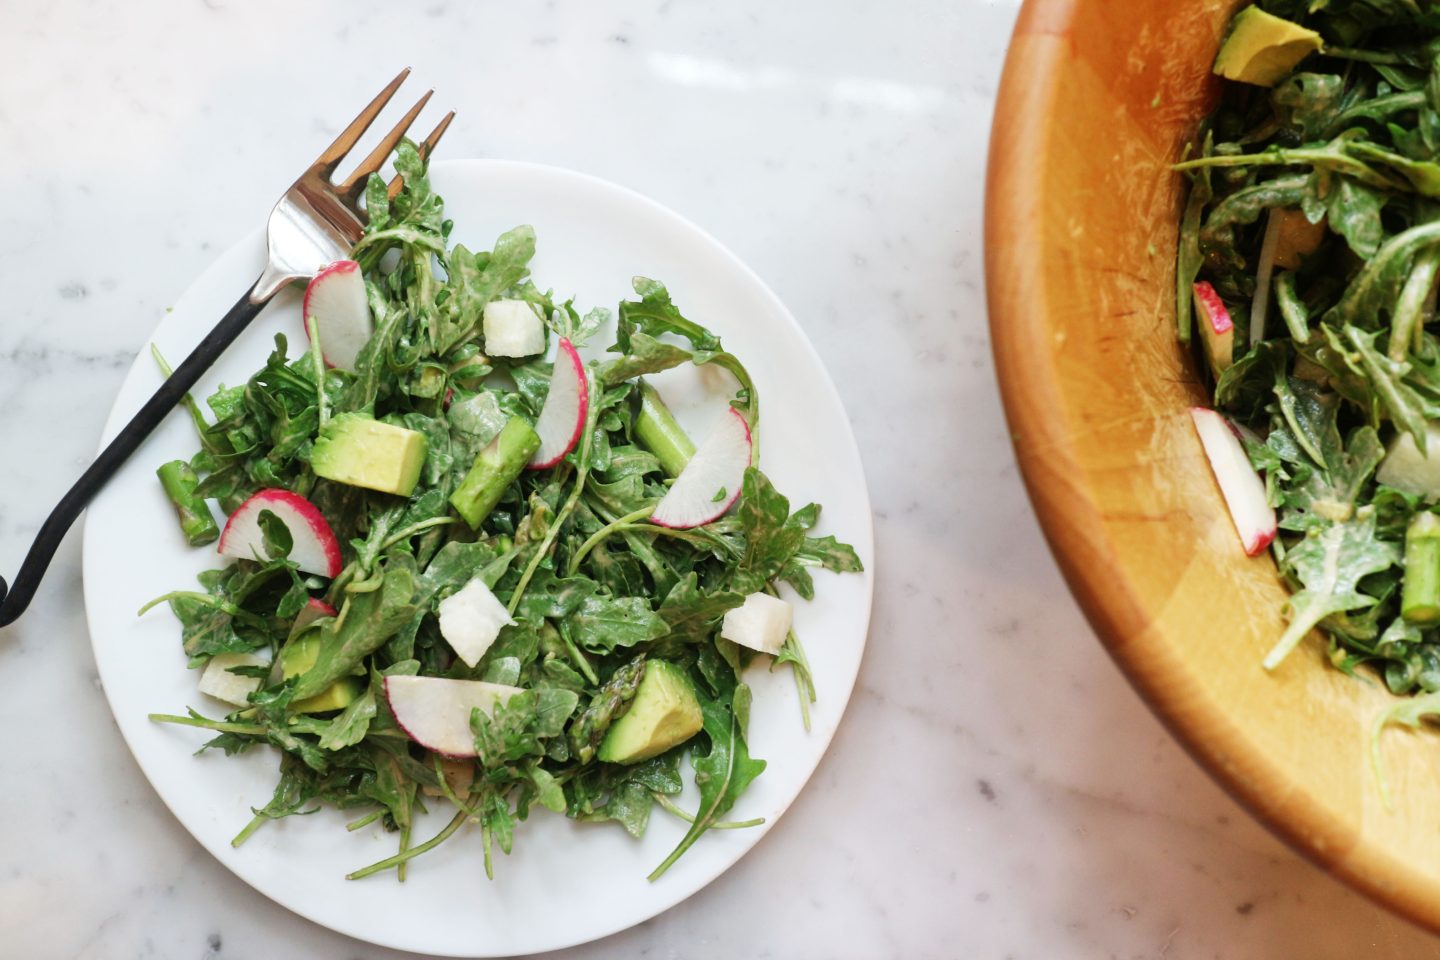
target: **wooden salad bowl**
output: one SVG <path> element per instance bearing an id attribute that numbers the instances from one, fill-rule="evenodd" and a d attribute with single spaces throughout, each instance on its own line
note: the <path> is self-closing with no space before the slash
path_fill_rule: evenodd
<path id="1" fill-rule="evenodd" d="M 998 98 L 987 182 L 986 261 L 991 331 L 1002 392 L 1020 465 L 1036 511 L 1068 582 L 1106 647 L 1161 719 L 1213 776 L 1275 832 L 1334 874 L 1423 925 L 1440 931 L 1440 731 L 1389 728 L 1380 743 L 1394 806 L 1386 808 L 1369 757 L 1370 730 L 1378 714 L 1395 702 L 1380 682 L 1351 679 L 1326 664 L 1324 642 L 1313 635 L 1272 674 L 1260 662 L 1282 631 L 1286 593 L 1270 556 L 1245 557 L 1186 410 L 1209 400 L 1189 352 L 1175 341 L 1174 262 L 1182 183 L 1170 168 L 1218 93 L 1209 69 L 1232 4 L 1218 0 L 1027 0 L 1019 17 Z"/>

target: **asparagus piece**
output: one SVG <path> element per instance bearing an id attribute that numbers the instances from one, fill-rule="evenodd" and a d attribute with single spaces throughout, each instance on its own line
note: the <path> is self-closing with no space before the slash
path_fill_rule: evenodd
<path id="1" fill-rule="evenodd" d="M 1431 624 L 1440 619 L 1440 517 L 1429 511 L 1418 513 L 1407 529 L 1404 552 L 1404 571 L 1401 607 L 1402 616 L 1406 621 L 1417 624 Z"/>
<path id="2" fill-rule="evenodd" d="M 220 532 L 204 499 L 195 494 L 200 479 L 186 461 L 176 460 L 164 464 L 157 469 L 156 473 L 166 494 L 175 507 L 182 531 L 191 546 L 199 546 L 215 542 Z"/>
<path id="3" fill-rule="evenodd" d="M 649 384 L 641 380 L 640 385 L 640 406 L 635 422 L 635 434 L 640 443 L 656 456 L 665 472 L 672 477 L 677 477 L 695 453 L 696 447 L 680 426 L 658 392 Z"/>
<path id="4" fill-rule="evenodd" d="M 506 490 L 517 478 L 540 444 L 540 439 L 531 426 L 522 419 L 511 417 L 496 437 L 478 454 L 472 467 L 450 498 L 450 502 L 472 529 L 478 529 L 494 508 Z"/>

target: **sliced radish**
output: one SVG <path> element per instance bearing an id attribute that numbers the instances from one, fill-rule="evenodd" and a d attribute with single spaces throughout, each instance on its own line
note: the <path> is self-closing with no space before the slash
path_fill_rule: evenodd
<path id="1" fill-rule="evenodd" d="M 1201 334 L 1208 358 L 1216 376 L 1232 365 L 1234 353 L 1234 326 L 1232 318 L 1220 297 L 1211 284 L 1204 280 L 1193 284 L 1193 296 Z"/>
<path id="2" fill-rule="evenodd" d="M 536 355 L 544 352 L 545 342 L 544 324 L 536 310 L 529 302 L 522 300 L 497 300 L 486 304 L 483 309 L 482 320 L 485 352 L 491 356 L 517 358 Z"/>
<path id="3" fill-rule="evenodd" d="M 1227 420 L 1216 411 L 1192 406 L 1190 411 L 1198 435 L 1229 510 L 1232 521 L 1247 555 L 1254 556 L 1263 551 L 1274 539 L 1277 529 L 1276 513 L 1267 501 L 1264 482 L 1252 466 L 1239 438 Z"/>
<path id="4" fill-rule="evenodd" d="M 339 260 L 324 268 L 308 285 L 304 296 L 302 309 L 306 333 L 313 338 L 313 331 L 319 329 L 322 356 L 328 366 L 352 370 L 361 351 L 373 333 L 374 325 L 359 264 L 352 260 Z"/>
<path id="5" fill-rule="evenodd" d="M 751 462 L 752 444 L 749 425 L 737 409 L 730 407 L 698 448 L 651 516 L 652 521 L 662 526 L 681 529 L 703 525 L 723 515 L 740 495 L 745 471 Z"/>
<path id="6" fill-rule="evenodd" d="M 526 466 L 530 469 L 542 469 L 553 467 L 576 445 L 582 433 L 588 410 L 588 382 L 583 363 L 571 342 L 566 338 L 560 338 L 548 394 L 534 428 L 540 439 L 540 446 Z"/>
<path id="7" fill-rule="evenodd" d="M 506 702 L 512 696 L 521 692 L 521 688 L 481 681 L 415 676 L 391 676 L 384 679 L 385 696 L 398 724 L 411 739 L 436 753 L 459 758 L 477 756 L 469 720 L 473 709 L 480 709 L 489 715 L 497 702 Z"/>
<path id="8" fill-rule="evenodd" d="M 336 608 L 322 600 L 311 597 L 300 611 L 293 622 L 289 635 L 291 637 L 297 636 L 319 620 L 326 617 L 333 617 L 338 615 Z"/>
<path id="9" fill-rule="evenodd" d="M 218 551 L 222 556 L 263 561 L 270 559 L 266 551 L 260 521 L 262 511 L 268 510 L 278 517 L 288 529 L 293 541 L 289 559 L 296 563 L 300 571 L 328 577 L 336 577 L 342 569 L 340 545 L 330 526 L 321 513 L 311 502 L 298 495 L 284 489 L 267 489 L 255 493 L 230 515 L 220 537 Z"/>

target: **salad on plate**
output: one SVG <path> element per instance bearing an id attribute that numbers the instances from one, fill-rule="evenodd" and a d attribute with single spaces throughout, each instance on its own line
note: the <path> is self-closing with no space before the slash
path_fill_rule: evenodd
<path id="1" fill-rule="evenodd" d="M 408 863 L 472 824 L 477 826 L 486 874 L 493 876 L 493 850 L 510 853 L 517 824 L 539 808 L 586 822 L 612 820 L 639 837 L 656 807 L 691 823 L 683 839 L 650 876 L 655 880 L 707 830 L 758 824 L 724 819 L 766 764 L 746 748 L 751 695 L 746 669 L 793 670 L 804 724 L 815 693 L 805 653 L 791 625 L 792 598 L 814 598 L 814 571 L 859 572 L 860 560 L 851 546 L 817 532 L 819 505 L 792 506 L 760 470 L 760 396 L 745 367 L 709 329 L 682 315 L 661 283 L 636 277 L 634 299 L 586 312 L 538 287 L 529 275 L 537 238 L 528 226 L 509 230 L 486 252 L 448 244 L 451 227 L 414 145 L 405 143 L 395 157 L 405 188 L 391 201 L 377 176 L 367 192 L 368 226 L 349 259 L 330 265 L 309 284 L 295 325 L 296 355 L 284 337 L 250 380 L 185 403 L 200 438 L 195 456 L 159 465 L 157 476 L 190 546 L 216 550 L 227 562 L 144 607 L 169 606 L 200 692 L 224 707 L 151 718 L 213 732 L 201 750 L 277 752 L 280 780 L 232 841 L 236 846 L 269 821 L 330 806 L 354 812 L 351 830 L 378 823 L 396 836 L 396 854 L 348 874 L 353 880 L 394 869 L 403 880 Z M 701 367 L 729 385 L 698 444 L 678 424 L 651 376 L 682 365 Z M 417 814 L 442 803 L 456 810 L 441 831 L 415 837 Z M 693 811 L 676 802 L 688 776 L 700 801 Z"/>

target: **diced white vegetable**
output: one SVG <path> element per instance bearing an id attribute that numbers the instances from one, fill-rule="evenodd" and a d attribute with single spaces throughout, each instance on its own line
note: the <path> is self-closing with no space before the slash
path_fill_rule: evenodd
<path id="1" fill-rule="evenodd" d="M 235 706 L 248 706 L 248 695 L 258 689 L 261 682 L 258 677 L 248 677 L 229 672 L 231 667 L 264 665 L 268 663 L 267 659 L 252 653 L 221 653 L 212 657 L 202 673 L 198 686 L 201 693 Z"/>
<path id="2" fill-rule="evenodd" d="M 484 350 L 492 356 L 513 357 L 531 356 L 543 352 L 545 345 L 544 329 L 542 319 L 531 304 L 522 300 L 498 300 L 487 304 L 483 311 Z"/>
<path id="3" fill-rule="evenodd" d="M 776 656 L 780 651 L 792 624 L 793 610 L 789 603 L 762 592 L 757 592 L 747 596 L 743 604 L 726 612 L 722 621 L 721 636 L 743 646 Z"/>
<path id="4" fill-rule="evenodd" d="M 514 624 L 505 607 L 481 579 L 476 576 L 459 591 L 441 601 L 438 608 L 440 632 L 461 660 L 473 668 L 493 643 L 504 626 Z"/>
<path id="5" fill-rule="evenodd" d="M 1440 424 L 1431 422 L 1426 427 L 1428 456 L 1422 453 L 1411 435 L 1402 430 L 1390 444 L 1386 455 L 1379 467 L 1376 477 L 1379 483 L 1410 494 L 1422 496 L 1429 501 L 1440 500 Z"/>

